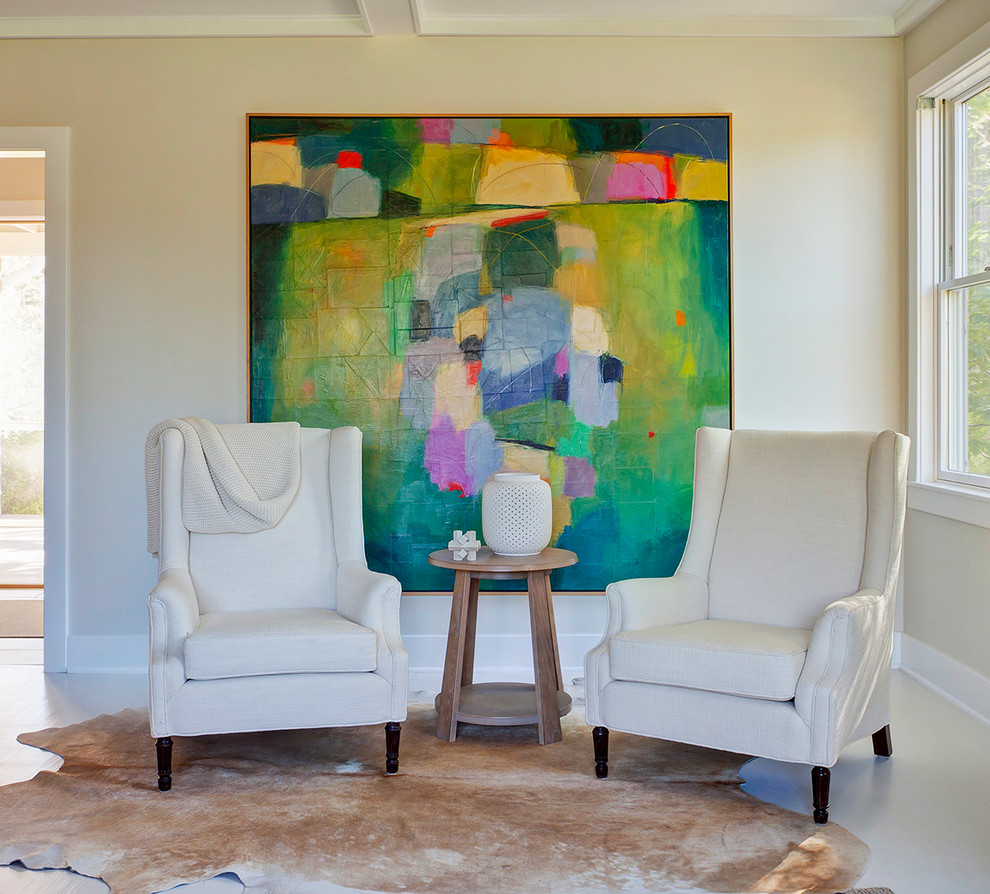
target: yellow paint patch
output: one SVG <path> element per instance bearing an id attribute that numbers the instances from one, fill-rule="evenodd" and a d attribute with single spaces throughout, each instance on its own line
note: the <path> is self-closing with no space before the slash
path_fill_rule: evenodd
<path id="1" fill-rule="evenodd" d="M 486 306 L 480 306 L 463 312 L 456 318 L 453 328 L 453 338 L 459 344 L 466 338 L 473 335 L 483 340 L 487 332 L 488 324 L 488 310 Z"/>
<path id="2" fill-rule="evenodd" d="M 493 146 L 485 150 L 485 160 L 476 198 L 478 204 L 514 205 L 528 207 L 538 207 L 546 205 L 575 204 L 580 202 L 570 166 L 564 156 L 534 149 Z"/>
<path id="3" fill-rule="evenodd" d="M 551 543 L 555 542 L 572 520 L 572 498 L 564 495 L 561 491 L 554 489 L 552 497 L 552 536 Z"/>
<path id="4" fill-rule="evenodd" d="M 565 299 L 577 305 L 604 307 L 604 296 L 597 264 L 591 261 L 580 261 L 563 265 L 557 269 L 554 279 L 554 289 Z"/>
<path id="5" fill-rule="evenodd" d="M 577 350 L 596 355 L 607 353 L 609 349 L 609 339 L 601 312 L 596 308 L 578 305 L 573 308 L 571 326 L 573 347 Z"/>
<path id="6" fill-rule="evenodd" d="M 438 365 L 434 380 L 434 416 L 449 416 L 456 430 L 464 430 L 482 418 L 480 390 L 475 386 L 467 385 L 467 366 L 461 362 L 445 362 Z"/>
<path id="7" fill-rule="evenodd" d="M 552 495 L 552 536 L 551 543 L 557 542 L 556 540 L 572 520 L 572 498 L 564 495 L 564 484 L 566 472 L 566 467 L 562 457 L 555 453 L 549 455 L 548 462 Z"/>
<path id="8" fill-rule="evenodd" d="M 522 445 L 505 443 L 504 448 L 503 470 L 534 473 L 550 480 L 549 459 L 551 454 L 547 451 L 533 448 Z"/>
<path id="9" fill-rule="evenodd" d="M 692 347 L 689 344 L 686 349 L 684 359 L 680 373 L 681 377 L 689 378 L 695 376 L 696 372 L 696 361 Z"/>
<path id="10" fill-rule="evenodd" d="M 561 249 L 570 248 L 579 249 L 594 254 L 598 250 L 597 238 L 593 230 L 579 225 L 558 223 L 556 229 L 558 244 Z"/>
<path id="11" fill-rule="evenodd" d="M 677 190 L 678 198 L 688 200 L 711 200 L 728 201 L 728 179 L 727 166 L 724 162 L 691 159 L 687 162 L 678 179 Z"/>
<path id="12" fill-rule="evenodd" d="M 298 147 L 289 143 L 260 141 L 251 143 L 250 152 L 251 185 L 280 184 L 303 187 L 303 173 L 300 154 Z"/>

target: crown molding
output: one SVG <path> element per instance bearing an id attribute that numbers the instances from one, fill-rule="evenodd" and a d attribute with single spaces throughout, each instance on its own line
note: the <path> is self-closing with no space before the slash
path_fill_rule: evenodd
<path id="1" fill-rule="evenodd" d="M 354 13 L 313 16 L 302 15 L 240 16 L 214 15 L 169 15 L 0 17 L 0 38 L 100 38 L 361 36 L 394 35 L 503 37 L 516 36 L 589 36 L 610 37 L 641 36 L 728 37 L 892 37 L 907 33 L 945 0 L 908 0 L 892 15 L 852 17 L 804 16 L 712 16 L 548 15 L 431 14 L 425 0 L 354 0 Z"/>
<path id="2" fill-rule="evenodd" d="M 879 16 L 848 18 L 785 16 L 764 17 L 756 16 L 588 16 L 554 17 L 529 16 L 516 18 L 477 15 L 433 16 L 420 9 L 418 17 L 419 33 L 425 36 L 653 36 L 718 37 L 895 37 L 895 24 L 893 16 Z M 941 0 L 914 0 L 914 2 L 941 2 Z"/>
<path id="3" fill-rule="evenodd" d="M 944 2 L 944 0 L 908 0 L 897 11 L 893 16 L 896 35 L 902 35 L 913 28 Z"/>

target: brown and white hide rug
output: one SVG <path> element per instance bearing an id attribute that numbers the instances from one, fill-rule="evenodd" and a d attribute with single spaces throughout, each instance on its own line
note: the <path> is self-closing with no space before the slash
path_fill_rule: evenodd
<path id="1" fill-rule="evenodd" d="M 865 868 L 869 848 L 845 829 L 762 802 L 740 790 L 742 756 L 616 733 L 611 736 L 609 779 L 595 778 L 590 728 L 580 715 L 565 718 L 563 743 L 539 747 L 534 727 L 500 728 L 461 725 L 456 743 L 434 737 L 435 713 L 428 707 L 414 707 L 403 727 L 398 776 L 384 776 L 384 733 L 381 727 L 258 733 L 175 739 L 172 791 L 158 792 L 154 748 L 144 712 L 126 711 L 67 727 L 21 735 L 20 741 L 64 756 L 62 769 L 0 788 L 0 863 L 19 861 L 29 868 L 65 868 L 103 879 L 115 893 L 141 894 L 234 872 L 250 892 L 274 894 L 304 890 L 395 892 L 408 894 L 654 892 L 682 889 L 716 892 L 836 892 L 852 886 Z"/>

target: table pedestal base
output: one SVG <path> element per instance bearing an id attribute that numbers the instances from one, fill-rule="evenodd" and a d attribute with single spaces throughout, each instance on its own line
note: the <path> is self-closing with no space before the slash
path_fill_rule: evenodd
<path id="1" fill-rule="evenodd" d="M 481 725 L 498 726 L 534 725 L 539 723 L 535 685 L 515 682 L 492 682 L 466 685 L 461 688 L 455 718 L 457 722 Z M 572 702 L 570 695 L 563 691 L 557 691 L 557 715 L 561 717 L 571 712 Z M 441 695 L 437 695 L 435 703 L 439 712 Z"/>

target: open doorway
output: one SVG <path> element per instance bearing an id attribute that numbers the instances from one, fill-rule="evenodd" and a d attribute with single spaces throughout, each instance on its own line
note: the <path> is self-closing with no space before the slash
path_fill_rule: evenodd
<path id="1" fill-rule="evenodd" d="M 0 641 L 37 640 L 34 650 L 18 649 L 21 653 L 32 650 L 40 661 L 44 610 L 44 508 L 45 376 L 44 372 L 45 324 L 45 150 L 0 148 Z"/>

